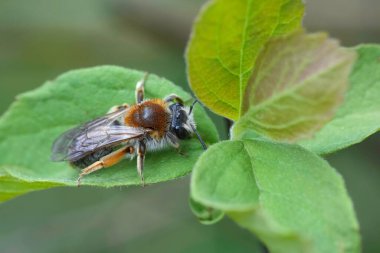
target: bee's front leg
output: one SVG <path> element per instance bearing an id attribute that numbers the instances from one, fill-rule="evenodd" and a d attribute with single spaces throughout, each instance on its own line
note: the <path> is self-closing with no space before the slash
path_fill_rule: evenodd
<path id="1" fill-rule="evenodd" d="M 188 157 L 188 154 L 181 149 L 181 147 L 177 147 L 179 148 L 176 148 L 177 153 L 182 156 L 184 157 Z"/>
<path id="2" fill-rule="evenodd" d="M 119 162 L 124 158 L 126 154 L 130 154 L 134 153 L 134 149 L 132 146 L 128 146 L 119 149 L 103 157 L 98 161 L 90 165 L 82 170 L 77 180 L 77 184 L 79 188 L 81 181 L 82 177 L 98 170 L 112 166 Z"/>
<path id="3" fill-rule="evenodd" d="M 146 145 L 144 141 L 142 140 L 138 142 L 137 147 L 137 171 L 141 179 L 142 185 L 143 186 L 145 185 L 144 176 L 143 177 L 144 162 L 146 151 Z"/>
<path id="4" fill-rule="evenodd" d="M 167 141 L 172 147 L 176 149 L 177 153 L 181 155 L 186 157 L 187 155 L 186 153 L 181 150 L 180 144 L 177 137 L 173 134 L 170 132 L 169 131 L 166 135 Z"/>
<path id="5" fill-rule="evenodd" d="M 167 96 L 164 99 L 164 101 L 168 103 L 171 102 L 177 102 L 181 104 L 182 105 L 184 105 L 184 101 L 177 95 L 175 94 L 171 94 Z"/>

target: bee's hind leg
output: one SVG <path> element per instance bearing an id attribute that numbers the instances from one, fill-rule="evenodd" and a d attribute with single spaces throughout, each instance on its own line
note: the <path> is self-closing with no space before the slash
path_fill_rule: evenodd
<path id="1" fill-rule="evenodd" d="M 100 169 L 109 167 L 119 162 L 124 158 L 126 154 L 130 153 L 130 154 L 134 153 L 134 149 L 132 146 L 128 146 L 119 149 L 103 157 L 98 161 L 83 169 L 80 174 L 77 180 L 77 184 L 79 188 L 81 181 L 82 177 Z"/>
<path id="2" fill-rule="evenodd" d="M 136 101 L 137 104 L 142 102 L 144 99 L 144 86 L 149 74 L 150 73 L 146 72 L 143 78 L 137 82 L 136 87 L 135 93 Z"/>

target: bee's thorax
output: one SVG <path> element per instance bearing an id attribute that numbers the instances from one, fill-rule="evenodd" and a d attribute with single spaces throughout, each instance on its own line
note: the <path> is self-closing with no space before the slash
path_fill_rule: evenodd
<path id="1" fill-rule="evenodd" d="M 125 117 L 125 123 L 127 126 L 147 128 L 148 129 L 153 130 L 152 133 L 156 138 L 164 135 L 167 128 L 167 124 L 169 120 L 169 114 L 167 110 L 167 107 L 164 101 L 160 99 L 155 99 L 149 100 L 143 102 L 143 103 L 132 106 Z"/>

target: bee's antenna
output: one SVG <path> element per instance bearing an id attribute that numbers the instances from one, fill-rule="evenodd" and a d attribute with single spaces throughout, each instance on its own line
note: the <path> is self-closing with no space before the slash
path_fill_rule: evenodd
<path id="1" fill-rule="evenodd" d="M 196 129 L 191 123 L 190 125 L 192 129 L 196 135 L 202 146 L 204 150 L 207 150 L 207 147 L 205 143 Z M 196 98 L 190 107 L 189 112 L 188 114 L 190 115 L 192 113 L 194 106 L 197 102 L 199 102 Z"/>
<path id="2" fill-rule="evenodd" d="M 203 140 L 198 132 L 192 124 L 191 126 L 192 130 L 194 131 L 203 148 L 205 150 L 207 150 L 207 146 Z"/>
<path id="3" fill-rule="evenodd" d="M 190 115 L 191 114 L 195 104 L 200 101 L 197 100 L 196 98 L 190 107 L 188 115 L 189 114 Z"/>

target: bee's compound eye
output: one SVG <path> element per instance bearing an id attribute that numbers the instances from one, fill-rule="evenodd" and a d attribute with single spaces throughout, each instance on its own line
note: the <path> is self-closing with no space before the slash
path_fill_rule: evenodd
<path id="1" fill-rule="evenodd" d="M 176 134 L 176 136 L 180 139 L 186 139 L 190 137 L 189 132 L 183 127 L 181 127 L 177 126 L 177 128 L 176 126 L 174 130 Z"/>

